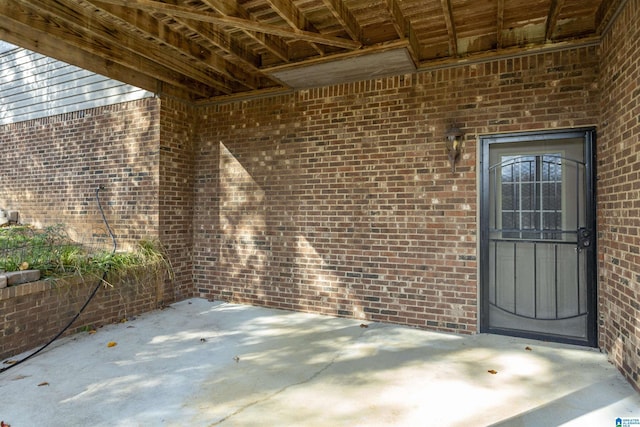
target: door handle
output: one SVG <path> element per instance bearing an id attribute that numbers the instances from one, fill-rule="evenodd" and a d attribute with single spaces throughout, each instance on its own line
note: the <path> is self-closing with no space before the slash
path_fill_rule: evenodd
<path id="1" fill-rule="evenodd" d="M 592 242 L 592 231 L 584 227 L 582 227 L 577 230 L 577 246 L 576 250 L 579 252 L 590 247 Z"/>

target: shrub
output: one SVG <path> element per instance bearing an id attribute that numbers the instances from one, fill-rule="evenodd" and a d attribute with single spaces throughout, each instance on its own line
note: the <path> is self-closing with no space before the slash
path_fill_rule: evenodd
<path id="1" fill-rule="evenodd" d="M 114 253 L 107 250 L 96 250 L 76 242 L 69 238 L 62 225 L 51 226 L 41 229 L 21 225 L 0 228 L 0 269 L 8 272 L 29 269 L 40 269 L 42 278 L 54 278 L 71 275 L 92 275 L 101 276 L 104 271 L 109 271 L 114 274 L 119 274 L 138 267 L 153 265 L 157 268 L 167 270 L 171 277 L 171 267 L 162 246 L 159 242 L 148 240 L 141 240 L 133 250 L 125 252 L 119 251 Z"/>

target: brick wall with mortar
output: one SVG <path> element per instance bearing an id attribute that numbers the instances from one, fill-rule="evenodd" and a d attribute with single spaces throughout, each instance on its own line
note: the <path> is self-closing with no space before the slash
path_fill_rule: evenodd
<path id="1" fill-rule="evenodd" d="M 598 143 L 600 343 L 621 370 L 638 389 L 640 347 L 638 229 L 639 190 L 638 51 L 638 0 L 631 1 L 603 38 L 599 59 L 594 47 L 572 49 L 299 92 L 288 95 L 196 108 L 170 100 L 148 99 L 0 127 L 0 160 L 3 172 L 0 206 L 20 210 L 23 222 L 86 224 L 102 229 L 93 194 L 98 183 L 108 185 L 104 196 L 106 212 L 120 240 L 133 242 L 150 232 L 159 234 L 172 257 L 178 280 L 175 291 L 167 284 L 157 290 L 164 301 L 198 295 L 254 304 L 409 324 L 441 330 L 477 331 L 476 192 L 476 136 L 480 134 L 596 125 L 601 109 Z M 455 122 L 466 132 L 463 158 L 456 174 L 450 173 L 442 141 L 444 129 Z M 19 305 L 33 314 L 47 302 L 23 300 Z M 122 309 L 113 307 L 116 318 Z"/>
<path id="2" fill-rule="evenodd" d="M 161 239 L 171 258 L 176 275 L 175 280 L 166 279 L 155 285 L 140 283 L 139 287 L 151 286 L 151 290 L 131 292 L 119 289 L 101 291 L 72 329 L 76 330 L 81 322 L 105 323 L 115 320 L 124 314 L 144 312 L 166 303 L 191 295 L 190 239 L 192 195 L 193 155 L 187 107 L 174 101 L 150 98 L 136 101 L 8 125 L 0 127 L 0 168 L 3 177 L 0 189 L 0 205 L 20 211 L 20 222 L 44 226 L 61 223 L 68 227 L 71 235 L 85 243 L 92 244 L 101 239 L 106 248 L 110 248 L 110 241 L 104 228 L 95 198 L 95 188 L 102 183 L 107 187 L 101 196 L 105 213 L 116 236 L 120 248 L 127 248 L 141 239 Z M 0 290 L 0 317 L 3 333 L 0 343 L 0 352 L 5 356 L 31 348 L 47 340 L 70 319 L 90 293 L 86 285 L 62 290 L 51 288 L 28 292 L 34 285 L 28 284 Z"/>
<path id="3" fill-rule="evenodd" d="M 0 206 L 19 211 L 21 222 L 41 226 L 64 224 L 75 239 L 93 245 L 98 239 L 107 249 L 111 245 L 95 201 L 95 188 L 103 183 L 107 189 L 100 196 L 106 216 L 116 236 L 120 248 L 130 247 L 141 239 L 160 239 L 167 250 L 176 274 L 175 282 L 168 282 L 159 296 L 160 302 L 166 303 L 192 295 L 191 235 L 193 196 L 193 179 L 192 114 L 187 105 L 170 99 L 148 98 L 141 100 L 7 125 L 0 127 L 0 167 L 3 172 L 0 188 Z"/>
<path id="4" fill-rule="evenodd" d="M 427 327 L 431 329 L 468 333 L 477 332 L 477 205 L 476 136 L 481 134 L 597 125 L 598 116 L 598 59 L 596 47 L 585 47 L 381 79 L 303 91 L 287 95 L 210 106 L 201 110 L 199 140 L 196 155 L 196 181 L 194 229 L 194 281 L 197 294 L 239 302 Z M 451 173 L 444 148 L 443 133 L 452 122 L 465 130 L 464 154 L 455 174 Z"/>
<path id="5" fill-rule="evenodd" d="M 160 129 L 159 100 L 149 97 L 142 100 L 0 126 L 0 166 L 2 181 L 0 188 L 0 206 L 19 211 L 21 223 L 43 226 L 65 223 L 74 238 L 91 245 L 97 237 L 109 247 L 110 243 L 96 203 L 95 188 L 102 183 L 107 188 L 101 194 L 103 208 L 121 247 L 131 246 L 141 239 L 157 236 L 158 220 L 157 198 L 158 188 L 158 142 Z"/>
<path id="6" fill-rule="evenodd" d="M 194 116 L 193 107 L 175 100 L 163 99 L 161 106 L 159 153 L 160 178 L 158 199 L 159 213 L 159 232 L 160 238 L 168 253 L 176 277 L 174 289 L 168 284 L 164 292 L 163 302 L 183 299 L 194 295 L 193 288 L 192 269 L 194 185 Z"/>
<path id="7" fill-rule="evenodd" d="M 632 0 L 627 2 L 613 25 L 603 36 L 601 48 L 601 124 L 598 137 L 598 168 L 599 284 L 600 343 L 615 364 L 640 392 L 640 56 L 640 1 Z"/>
<path id="8" fill-rule="evenodd" d="M 0 320 L 2 327 L 0 334 L 0 359 L 10 357 L 44 344 L 62 330 L 73 318 L 85 302 L 97 283 L 94 279 L 83 281 L 76 277 L 69 282 L 61 281 L 54 283 L 50 281 L 41 281 L 0 289 Z M 99 289 L 95 297 L 68 331 L 67 335 L 83 329 L 95 328 L 105 324 L 121 321 L 154 309 L 157 305 L 157 291 L 165 279 L 150 273 L 146 280 L 138 280 L 132 276 L 124 281 L 109 279 L 114 286 Z"/>

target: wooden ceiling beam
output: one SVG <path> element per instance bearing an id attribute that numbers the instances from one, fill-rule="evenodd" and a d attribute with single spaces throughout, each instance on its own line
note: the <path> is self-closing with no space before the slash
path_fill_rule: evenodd
<path id="1" fill-rule="evenodd" d="M 412 59 L 416 67 L 420 64 L 422 51 L 421 50 L 421 46 L 418 37 L 415 33 L 411 27 L 409 27 L 409 36 L 408 38 L 409 42 L 407 48 Z"/>
<path id="2" fill-rule="evenodd" d="M 545 40 L 551 40 L 556 28 L 559 14 L 564 4 L 564 0 L 551 0 L 551 2 L 546 22 L 545 33 Z"/>
<path id="3" fill-rule="evenodd" d="M 23 22 L 10 19 L 1 19 L 0 24 L 0 39 L 21 47 L 64 62 L 75 65 L 92 72 L 153 92 L 158 92 L 159 79 L 96 54 L 86 51 L 82 52 L 81 63 L 78 63 L 78 48 L 64 40 L 52 37 L 50 33 L 36 28 Z M 175 88 L 173 93 L 180 98 L 190 98 L 184 90 Z M 5 12 L 7 4 L 0 4 L 0 11 Z M 176 95 L 180 91 L 183 95 Z M 172 86 L 167 83 L 167 87 Z"/>
<path id="4" fill-rule="evenodd" d="M 109 46 L 114 44 L 131 52 L 142 56 L 151 61 L 170 69 L 178 71 L 182 74 L 194 80 L 216 89 L 224 93 L 232 93 L 234 83 L 220 76 L 214 76 L 194 66 L 187 58 L 182 51 L 177 52 L 180 56 L 172 55 L 161 46 L 143 37 L 135 37 L 136 32 L 128 32 L 121 28 L 114 25 L 112 21 L 94 14 L 87 16 L 82 13 L 83 8 L 78 6 L 77 2 L 73 0 L 57 0 L 53 2 L 46 0 L 19 0 L 35 6 L 39 12 L 44 12 L 48 16 L 65 22 L 67 26 L 72 26 L 78 31 L 88 32 L 94 38 L 98 40 L 103 44 Z"/>
<path id="5" fill-rule="evenodd" d="M 481 60 L 482 54 L 515 55 L 532 46 L 558 47 L 568 40 L 582 40 L 605 33 L 628 0 L 584 0 L 582 7 L 569 7 L 568 0 L 547 0 L 543 9 L 518 7 L 512 10 L 506 0 L 495 0 L 488 16 L 480 3 L 460 0 L 253 0 L 0 0 L 0 29 L 15 40 L 19 29 L 30 43 L 43 43 L 44 34 L 48 36 L 46 46 L 54 52 L 31 49 L 59 58 L 52 46 L 56 43 L 75 54 L 68 62 L 91 70 L 111 68 L 109 76 L 156 91 L 161 85 L 189 100 L 226 96 L 242 96 L 261 91 L 269 92 L 284 84 L 278 79 L 292 75 L 284 73 L 300 67 L 299 80 L 304 79 L 305 66 L 319 65 L 343 59 L 354 65 L 355 56 L 378 52 L 393 46 L 406 51 L 417 67 L 438 67 Z M 473 17 L 479 18 L 471 32 L 458 35 L 457 31 L 464 22 Z M 315 44 L 321 53 L 326 49 L 327 55 L 317 54 L 308 44 Z M 337 72 L 332 80 L 322 83 L 340 82 Z M 401 61 L 408 61 L 404 52 Z M 91 58 L 85 66 L 85 56 Z"/>
<path id="6" fill-rule="evenodd" d="M 451 0 L 441 0 L 444 18 L 448 34 L 449 42 L 449 52 L 450 56 L 454 57 L 458 57 L 457 38 L 457 34 L 454 20 L 452 7 Z"/>
<path id="7" fill-rule="evenodd" d="M 237 60 L 253 70 L 257 70 L 261 64 L 261 58 L 245 46 L 239 43 L 228 33 L 224 31 L 219 27 L 206 24 L 201 22 L 183 18 L 177 18 L 176 21 L 183 25 L 229 55 L 233 56 Z"/>
<path id="8" fill-rule="evenodd" d="M 204 96 L 212 96 L 216 93 L 209 86 L 186 77 L 181 71 L 166 67 L 145 57 L 139 55 L 127 49 L 111 49 L 110 46 L 118 40 L 106 40 L 93 32 L 89 32 L 79 25 L 72 25 L 52 14 L 41 15 L 52 3 L 39 2 L 35 5 L 20 0 L 19 4 L 7 2 L 0 2 L 0 16 L 4 16 L 41 32 L 48 33 L 52 37 L 74 46 L 75 58 L 70 63 L 84 68 L 83 57 L 79 52 L 87 52 L 93 55 L 102 56 L 107 59 L 128 68 L 133 69 L 192 93 Z M 96 28 L 101 25 L 97 22 L 92 22 L 92 27 Z"/>
<path id="9" fill-rule="evenodd" d="M 184 55 L 204 65 L 214 72 L 221 74 L 230 80 L 252 89 L 256 89 L 259 85 L 254 77 L 248 74 L 241 68 L 229 62 L 200 45 L 178 33 L 148 14 L 120 6 L 104 3 L 99 0 L 86 0 L 93 5 L 123 23 L 131 26 L 160 43 L 163 43 L 180 55 Z"/>
<path id="10" fill-rule="evenodd" d="M 407 36 L 406 26 L 407 24 L 406 20 L 401 10 L 397 0 L 386 0 L 384 3 L 388 12 L 390 13 L 392 23 L 397 34 L 400 39 L 405 39 Z"/>
<path id="11" fill-rule="evenodd" d="M 596 36 L 591 37 L 558 42 L 551 44 L 542 44 L 532 45 L 525 48 L 514 46 L 504 48 L 499 51 L 486 51 L 461 58 L 445 58 L 434 60 L 424 60 L 418 67 L 418 71 L 428 71 L 440 69 L 478 64 L 505 59 L 528 56 L 536 54 L 555 52 L 585 47 L 592 47 L 600 45 L 600 37 Z"/>
<path id="12" fill-rule="evenodd" d="M 317 34 L 317 29 L 301 14 L 299 10 L 291 0 L 265 0 L 270 7 L 292 28 L 295 30 L 299 30 L 310 31 Z M 325 55 L 325 50 L 315 42 L 310 42 L 310 44 L 321 56 Z"/>
<path id="13" fill-rule="evenodd" d="M 285 40 L 272 35 L 253 31 L 243 30 L 248 36 L 261 45 L 276 57 L 285 62 L 291 62 L 291 56 L 289 52 L 289 47 Z"/>
<path id="14" fill-rule="evenodd" d="M 279 82 L 275 82 L 271 77 L 266 75 L 260 70 L 261 58 L 237 42 L 238 41 L 219 28 L 210 28 L 213 26 L 200 22 L 187 19 L 178 19 L 177 21 L 188 28 L 220 49 L 233 58 L 233 60 L 241 64 L 252 73 L 251 79 L 241 82 L 246 86 L 250 87 L 254 90 L 281 84 Z"/>
<path id="15" fill-rule="evenodd" d="M 504 0 L 497 0 L 497 13 L 496 36 L 496 48 L 501 50 L 503 42 L 504 18 Z"/>
<path id="16" fill-rule="evenodd" d="M 173 5 L 154 0 L 101 0 L 107 3 L 125 6 L 153 13 L 161 13 L 175 17 L 186 18 L 218 25 L 275 35 L 280 37 L 289 38 L 347 49 L 358 49 L 362 46 L 360 42 L 337 37 L 329 36 L 296 29 L 289 29 L 279 26 L 227 16 L 195 10 L 191 8 Z"/>
<path id="17" fill-rule="evenodd" d="M 414 31 L 410 21 L 407 20 L 403 13 L 397 0 L 386 0 L 384 4 L 385 4 L 395 30 L 400 40 L 404 40 L 408 38 L 409 42 L 406 47 L 415 65 L 419 64 L 421 52 L 420 43 L 418 38 Z"/>
<path id="18" fill-rule="evenodd" d="M 289 62 L 290 58 L 287 44 L 281 39 L 268 34 L 242 29 L 240 29 L 244 34 L 263 47 L 276 57 L 285 62 Z M 217 13 L 223 16 L 227 16 L 236 17 L 247 20 L 253 20 L 246 10 L 238 5 L 236 0 L 202 0 L 204 4 Z"/>
<path id="19" fill-rule="evenodd" d="M 353 40 L 360 41 L 361 39 L 362 30 L 355 17 L 342 0 L 322 0 L 325 6 Z"/>

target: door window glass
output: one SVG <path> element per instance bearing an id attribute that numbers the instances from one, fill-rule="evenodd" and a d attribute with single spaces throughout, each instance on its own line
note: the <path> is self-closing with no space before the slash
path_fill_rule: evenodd
<path id="1" fill-rule="evenodd" d="M 503 238 L 534 239 L 560 239 L 559 232 L 562 228 L 562 160 L 559 154 L 545 154 L 543 155 L 511 156 L 501 156 L 501 217 Z"/>

